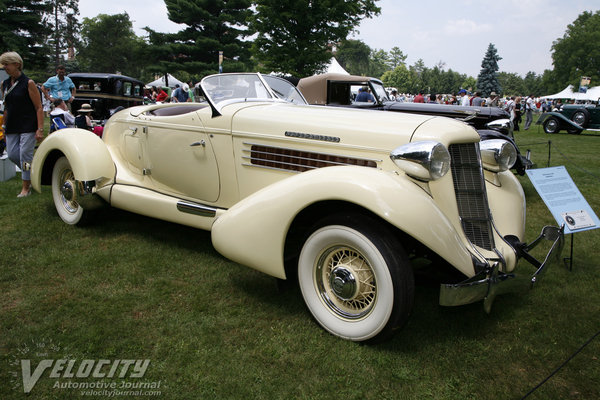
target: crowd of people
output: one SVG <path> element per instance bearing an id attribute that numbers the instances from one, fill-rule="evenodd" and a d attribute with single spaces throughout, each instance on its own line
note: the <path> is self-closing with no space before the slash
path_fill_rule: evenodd
<path id="1" fill-rule="evenodd" d="M 147 97 L 150 102 L 155 103 L 160 103 L 175 102 L 179 103 L 184 102 L 195 102 L 194 92 L 191 88 L 194 86 L 191 84 L 184 84 L 182 85 L 176 84 L 170 95 L 165 90 L 164 88 L 160 87 L 153 86 L 150 90 Z"/>
<path id="2" fill-rule="evenodd" d="M 41 85 L 37 84 L 23 73 L 23 60 L 17 52 L 5 52 L 0 57 L 0 63 L 9 77 L 1 83 L 2 103 L 2 129 L 8 158 L 21 169 L 22 188 L 17 197 L 28 197 L 31 193 L 31 181 L 30 168 L 33 157 L 35 145 L 44 138 L 44 117 L 51 118 L 50 131 L 66 127 L 76 127 L 92 130 L 93 128 L 90 118 L 92 107 L 88 104 L 83 104 L 80 109 L 76 111 L 77 116 L 72 115 L 70 108 L 75 96 L 75 86 L 71 80 L 66 74 L 64 66 L 57 66 L 56 75 L 51 77 Z"/>
<path id="3" fill-rule="evenodd" d="M 519 131 L 521 122 L 525 119 L 523 129 L 528 131 L 533 121 L 533 112 L 537 111 L 544 112 L 560 109 L 562 105 L 561 100 L 552 100 L 536 97 L 532 95 L 526 96 L 508 96 L 503 98 L 496 93 L 492 91 L 489 97 L 483 98 L 481 92 L 477 91 L 471 93 L 464 89 L 459 90 L 458 95 L 448 94 L 427 94 L 422 90 L 417 95 L 405 94 L 399 94 L 396 89 L 391 89 L 389 96 L 391 100 L 400 102 L 431 103 L 449 105 L 484 107 L 499 107 L 509 112 L 511 121 L 513 122 L 514 130 Z"/>

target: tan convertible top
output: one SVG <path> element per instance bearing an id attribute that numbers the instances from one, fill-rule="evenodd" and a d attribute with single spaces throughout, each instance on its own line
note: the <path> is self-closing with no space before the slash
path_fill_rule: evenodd
<path id="1" fill-rule="evenodd" d="M 316 75 L 309 77 L 300 79 L 297 87 L 303 95 L 309 104 L 326 104 L 327 100 L 327 81 L 361 82 L 368 83 L 370 78 L 361 76 L 348 75 L 336 73 L 328 73 L 326 74 Z"/>

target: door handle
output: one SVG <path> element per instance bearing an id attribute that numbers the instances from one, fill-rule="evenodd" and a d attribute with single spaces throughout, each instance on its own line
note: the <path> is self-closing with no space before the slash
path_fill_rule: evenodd
<path id="1" fill-rule="evenodd" d="M 200 146 L 205 147 L 206 145 L 206 144 L 205 140 L 200 140 L 202 141 L 195 142 L 189 145 L 192 147 L 195 147 Z"/>

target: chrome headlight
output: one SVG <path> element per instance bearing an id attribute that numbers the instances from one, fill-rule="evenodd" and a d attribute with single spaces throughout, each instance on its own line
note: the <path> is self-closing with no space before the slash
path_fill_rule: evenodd
<path id="1" fill-rule="evenodd" d="M 406 174 L 415 178 L 428 181 L 438 179 L 444 176 L 448 171 L 450 167 L 450 155 L 447 149 L 443 144 L 433 141 L 422 141 L 407 144 L 400 146 L 391 152 L 390 157 Z"/>
<path id="2" fill-rule="evenodd" d="M 511 135 L 513 130 L 513 123 L 509 120 L 511 119 L 497 119 L 486 124 L 486 127 L 490 129 L 496 130 L 508 135 Z"/>
<path id="3" fill-rule="evenodd" d="M 499 172 L 509 170 L 513 166 L 516 161 L 517 156 L 517 152 L 514 146 L 508 141 L 500 139 L 493 139 L 489 140 L 480 141 L 480 147 L 482 162 L 484 168 L 494 172 Z"/>

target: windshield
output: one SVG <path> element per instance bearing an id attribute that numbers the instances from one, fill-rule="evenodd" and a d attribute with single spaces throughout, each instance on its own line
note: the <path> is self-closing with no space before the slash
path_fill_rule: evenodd
<path id="1" fill-rule="evenodd" d="M 214 105 L 228 100 L 241 100 L 243 101 L 251 99 L 273 99 L 271 93 L 257 74 L 221 74 L 207 77 L 202 80 L 202 88 L 207 97 L 211 99 Z"/>
<path id="2" fill-rule="evenodd" d="M 287 80 L 282 78 L 270 75 L 266 75 L 262 77 L 267 83 L 273 91 L 277 97 L 288 102 L 299 104 L 307 104 L 307 103 L 303 96 L 293 84 Z"/>
<path id="3" fill-rule="evenodd" d="M 386 91 L 383 85 L 384 84 L 378 83 L 380 82 L 371 81 L 371 84 L 374 90 L 379 101 L 389 101 L 389 99 Z"/>

